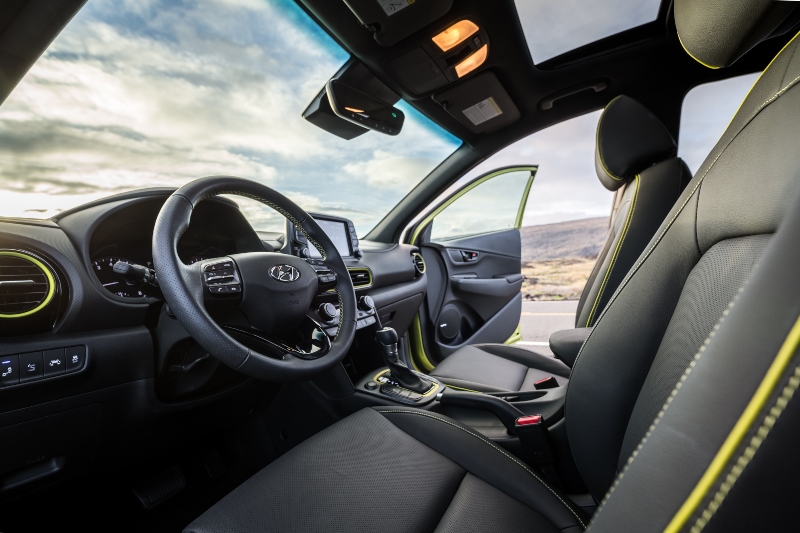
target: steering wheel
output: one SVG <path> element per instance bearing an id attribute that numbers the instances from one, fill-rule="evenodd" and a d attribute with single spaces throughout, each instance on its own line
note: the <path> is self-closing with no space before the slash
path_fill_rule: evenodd
<path id="1" fill-rule="evenodd" d="M 307 380 L 339 363 L 349 350 L 356 331 L 356 299 L 351 279 L 342 258 L 328 236 L 306 212 L 280 193 L 252 180 L 226 176 L 213 176 L 196 180 L 180 188 L 169 197 L 161 209 L 156 221 L 152 245 L 153 260 L 160 288 L 171 311 L 197 343 L 224 364 L 247 375 L 270 382 L 293 382 Z M 236 254 L 186 265 L 179 257 L 176 244 L 189 225 L 193 210 L 202 200 L 221 194 L 241 195 L 256 200 L 274 209 L 291 221 L 294 225 L 321 254 L 323 260 L 314 266 L 298 257 L 281 253 L 256 252 Z M 322 327 L 312 322 L 306 315 L 314 297 L 331 289 L 338 295 L 340 313 L 336 334 L 331 341 Z M 245 317 L 248 327 L 224 327 L 217 324 L 208 311 L 221 306 L 234 307 Z"/>

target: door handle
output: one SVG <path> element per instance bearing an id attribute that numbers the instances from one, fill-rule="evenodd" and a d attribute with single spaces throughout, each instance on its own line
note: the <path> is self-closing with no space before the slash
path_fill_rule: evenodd
<path id="1" fill-rule="evenodd" d="M 503 298 L 510 298 L 520 291 L 523 279 L 521 273 L 504 277 L 486 279 L 455 277 L 451 277 L 451 283 L 454 289 L 467 293 L 485 296 L 491 296 Z"/>

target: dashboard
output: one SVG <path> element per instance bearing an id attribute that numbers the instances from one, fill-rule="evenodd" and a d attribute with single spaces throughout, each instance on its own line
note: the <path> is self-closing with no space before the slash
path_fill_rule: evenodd
<path id="1" fill-rule="evenodd" d="M 0 480 L 38 466 L 41 457 L 65 466 L 40 479 L 42 486 L 67 478 L 93 465 L 99 470 L 134 456 L 145 456 L 180 442 L 184 435 L 207 431 L 211 423 L 221 427 L 234 416 L 246 416 L 254 405 L 270 394 L 272 385 L 250 379 L 211 356 L 189 335 L 166 304 L 159 288 L 151 283 L 129 285 L 113 268 L 120 262 L 151 269 L 154 225 L 162 206 L 174 189 L 138 190 L 103 199 L 63 212 L 49 220 L 0 218 L 0 266 L 19 268 L 20 279 L 39 281 L 0 293 L 0 304 L 19 307 L 18 318 L 0 317 L 0 357 L 18 370 L 0 378 L 0 433 L 12 430 L 14 446 L 0 457 Z M 320 213 L 312 215 L 331 237 L 350 274 L 358 299 L 371 298 L 375 305 L 369 311 L 357 310 L 358 330 L 350 354 L 334 374 L 337 383 L 354 383 L 383 362 L 372 353 L 374 334 L 368 315 L 403 335 L 411 325 L 427 291 L 427 277 L 413 263 L 417 247 L 402 244 L 359 241 L 349 220 Z M 188 229 L 176 244 L 179 257 L 186 265 L 206 259 L 250 252 L 276 252 L 301 256 L 314 267 L 326 262 L 314 257 L 303 235 L 287 222 L 283 232 L 256 232 L 233 201 L 211 197 L 196 205 Z M 307 311 L 307 317 L 321 326 L 328 335 L 336 334 L 337 294 L 321 292 Z M 223 298 L 206 308 L 221 328 L 254 328 L 236 306 L 225 307 Z M 0 494 L 0 502 L 32 489 L 40 478 L 32 477 L 31 484 Z M 24 299 L 47 282 L 50 289 L 33 304 Z M 22 364 L 37 371 L 47 363 L 43 374 L 21 375 Z"/>

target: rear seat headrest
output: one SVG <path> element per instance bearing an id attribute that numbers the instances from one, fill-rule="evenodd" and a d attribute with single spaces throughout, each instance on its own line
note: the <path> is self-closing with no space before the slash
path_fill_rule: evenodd
<path id="1" fill-rule="evenodd" d="M 618 96 L 607 105 L 598 123 L 595 160 L 598 176 L 602 184 L 611 191 L 618 189 L 641 171 L 654 164 L 676 155 L 677 147 L 673 138 L 662 122 L 640 103 L 628 96 Z"/>
<path id="2" fill-rule="evenodd" d="M 751 49 L 769 36 L 781 34 L 791 28 L 780 26 L 798 6 L 797 2 L 766 0 L 675 0 L 674 12 L 678 36 L 686 52 L 697 61 L 710 68 L 719 68 L 729 66 Z"/>

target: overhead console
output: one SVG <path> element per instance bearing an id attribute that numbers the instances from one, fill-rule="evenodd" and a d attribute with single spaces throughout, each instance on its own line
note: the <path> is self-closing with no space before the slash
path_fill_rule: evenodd
<path id="1" fill-rule="evenodd" d="M 437 89 L 466 76 L 482 65 L 488 56 L 489 48 L 488 33 L 477 24 L 467 19 L 456 22 L 444 28 L 420 46 L 404 53 L 390 62 L 391 68 L 403 83 L 418 94 L 425 94 Z"/>

